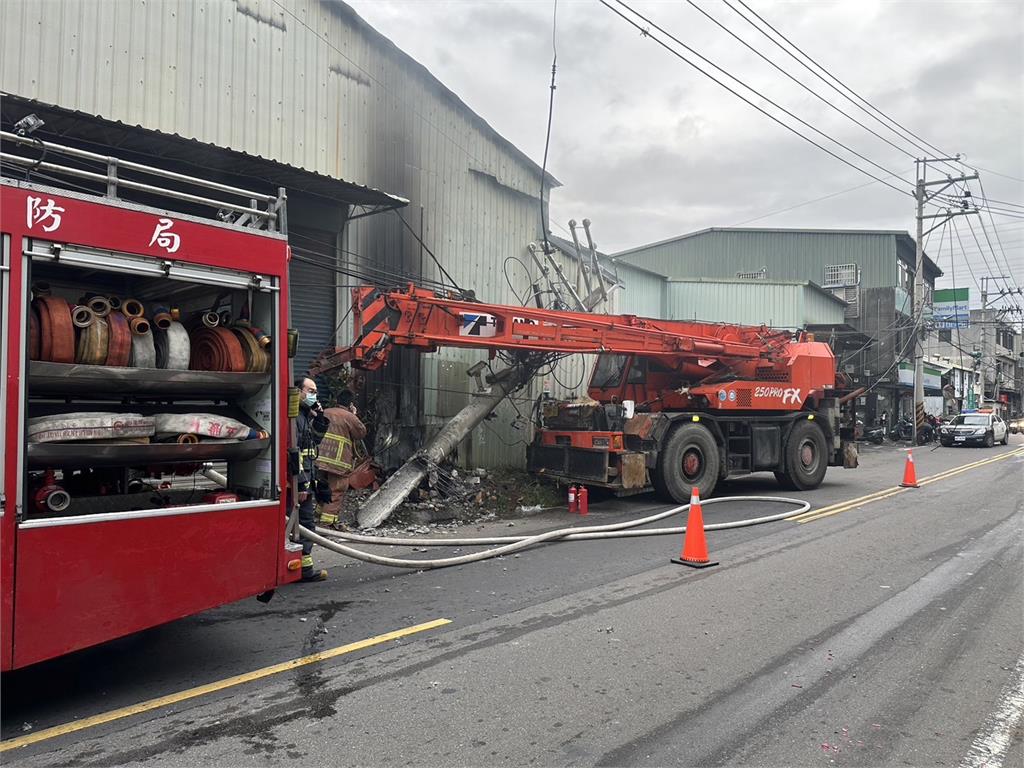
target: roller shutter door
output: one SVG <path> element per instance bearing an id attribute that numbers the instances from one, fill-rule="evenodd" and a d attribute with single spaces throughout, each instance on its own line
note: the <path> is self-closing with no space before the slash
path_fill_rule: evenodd
<path id="1" fill-rule="evenodd" d="M 336 273 L 318 266 L 292 259 L 289 272 L 290 276 L 291 326 L 299 330 L 299 340 L 294 365 L 296 375 L 303 373 L 314 359 L 326 348 L 335 346 L 334 332 L 336 324 Z M 307 234 L 322 241 L 330 241 L 332 234 L 313 230 L 303 230 L 303 234 Z M 309 240 L 297 239 L 296 243 L 301 247 L 309 247 Z M 328 246 L 317 246 L 317 250 L 326 251 Z"/>

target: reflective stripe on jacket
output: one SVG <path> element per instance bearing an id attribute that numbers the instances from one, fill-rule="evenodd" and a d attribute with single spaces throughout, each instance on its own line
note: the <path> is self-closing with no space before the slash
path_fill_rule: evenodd
<path id="1" fill-rule="evenodd" d="M 347 475 L 354 467 L 354 443 L 364 438 L 366 434 L 366 427 L 348 408 L 336 407 L 326 409 L 324 413 L 331 425 L 319 446 L 319 453 L 315 463 L 317 468 L 336 475 Z"/>

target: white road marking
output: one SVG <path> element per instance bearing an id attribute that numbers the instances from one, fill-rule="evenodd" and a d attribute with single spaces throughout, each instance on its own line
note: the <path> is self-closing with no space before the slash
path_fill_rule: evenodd
<path id="1" fill-rule="evenodd" d="M 1009 682 L 992 714 L 988 718 L 971 745 L 966 755 L 960 764 L 960 768 L 999 768 L 1003 764 L 1013 731 L 1024 715 L 1024 655 L 1018 659 Z"/>

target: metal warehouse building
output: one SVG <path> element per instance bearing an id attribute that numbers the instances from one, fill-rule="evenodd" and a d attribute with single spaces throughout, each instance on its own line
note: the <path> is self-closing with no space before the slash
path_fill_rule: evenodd
<path id="1" fill-rule="evenodd" d="M 289 237 L 296 254 L 322 263 L 294 262 L 295 321 L 302 333 L 298 371 L 323 347 L 351 339 L 348 286 L 368 274 L 396 284 L 407 279 L 446 281 L 428 252 L 429 248 L 458 284 L 493 302 L 515 302 L 503 272 L 509 258 L 527 260 L 525 246 L 541 236 L 541 168 L 505 139 L 424 68 L 372 28 L 344 3 L 324 0 L 154 0 L 139 2 L 4 0 L 0 30 L 0 88 L 5 94 L 4 124 L 38 107 L 48 123 L 37 135 L 154 162 L 190 173 L 289 189 Z M 368 377 L 363 390 L 377 411 L 394 421 L 399 442 L 390 459 L 396 462 L 467 403 L 470 384 L 464 369 L 480 355 L 446 351 L 431 356 L 397 355 L 390 371 Z M 522 428 L 516 410 L 506 402 L 496 418 L 476 430 L 462 453 L 464 463 L 488 465 L 522 462 Z"/>

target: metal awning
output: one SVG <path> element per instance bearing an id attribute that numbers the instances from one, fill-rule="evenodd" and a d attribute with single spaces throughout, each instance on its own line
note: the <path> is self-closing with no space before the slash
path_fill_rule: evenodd
<path id="1" fill-rule="evenodd" d="M 410 202 L 404 198 L 363 185 L 336 178 L 244 152 L 221 147 L 194 139 L 119 122 L 2 92 L 0 104 L 0 125 L 9 132 L 18 120 L 33 112 L 46 123 L 33 134 L 44 140 L 54 141 L 88 150 L 114 154 L 125 159 L 152 165 L 157 158 L 192 175 L 214 177 L 221 182 L 251 188 L 255 182 L 271 188 L 283 187 L 289 192 L 322 198 L 326 202 L 345 204 L 350 207 L 348 219 L 404 207 Z"/>

